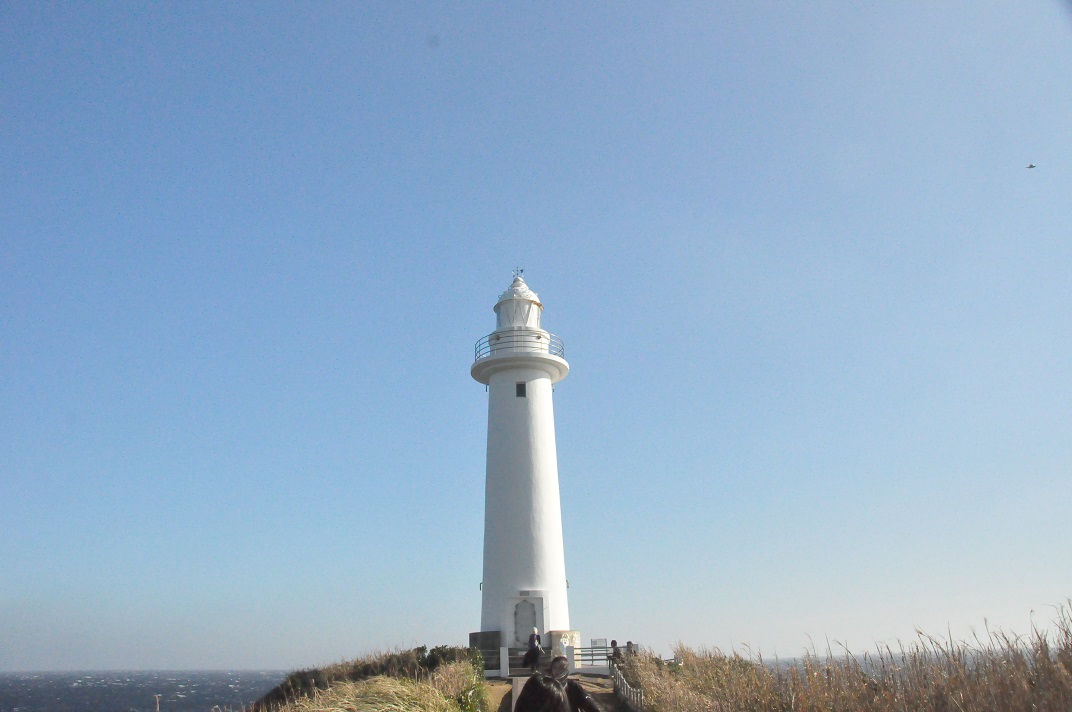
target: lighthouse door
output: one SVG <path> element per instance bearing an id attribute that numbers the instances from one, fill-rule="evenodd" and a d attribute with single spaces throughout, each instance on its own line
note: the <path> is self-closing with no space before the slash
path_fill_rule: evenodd
<path id="1" fill-rule="evenodd" d="M 529 636 L 533 628 L 538 627 L 536 606 L 532 600 L 521 600 L 515 606 L 514 614 L 515 624 L 514 628 L 515 643 L 516 647 L 523 647 L 527 645 Z"/>

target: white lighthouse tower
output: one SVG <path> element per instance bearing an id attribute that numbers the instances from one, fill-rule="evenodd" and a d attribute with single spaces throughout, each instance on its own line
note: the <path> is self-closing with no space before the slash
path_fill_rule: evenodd
<path id="1" fill-rule="evenodd" d="M 494 646 L 490 641 L 498 636 L 500 649 L 523 647 L 534 627 L 540 630 L 545 648 L 578 645 L 580 635 L 570 630 L 551 386 L 569 375 L 561 340 L 540 327 L 543 305 L 519 273 L 495 304 L 496 330 L 477 342 L 471 376 L 489 389 L 481 627 L 485 650 Z"/>

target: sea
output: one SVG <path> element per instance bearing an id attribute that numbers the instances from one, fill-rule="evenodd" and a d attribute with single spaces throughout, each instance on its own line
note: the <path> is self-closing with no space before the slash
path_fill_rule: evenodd
<path id="1" fill-rule="evenodd" d="M 284 679 L 287 671 L 161 671 L 95 672 L 72 672 L 0 673 L 0 712 L 157 712 L 238 712 L 258 699 Z"/>

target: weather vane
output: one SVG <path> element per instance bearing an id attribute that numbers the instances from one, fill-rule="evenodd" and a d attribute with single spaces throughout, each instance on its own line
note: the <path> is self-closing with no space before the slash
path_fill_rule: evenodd
<path id="1" fill-rule="evenodd" d="M 523 276 L 524 269 L 519 267 L 516 267 L 513 271 L 513 275 L 515 278 L 518 277 Z"/>

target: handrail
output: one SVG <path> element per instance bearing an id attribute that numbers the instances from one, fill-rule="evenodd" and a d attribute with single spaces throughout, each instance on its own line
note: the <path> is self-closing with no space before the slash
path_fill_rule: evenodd
<path id="1" fill-rule="evenodd" d="M 611 657 L 612 652 L 612 648 L 608 646 L 594 646 L 590 647 L 579 647 L 574 650 L 580 666 L 596 667 L 597 666 L 601 667 L 607 665 Z"/>
<path id="2" fill-rule="evenodd" d="M 474 350 L 474 361 L 496 355 L 505 355 L 509 353 L 541 353 L 564 358 L 564 344 L 558 336 L 543 331 L 531 329 L 520 329 L 507 331 L 494 332 L 477 341 Z"/>

